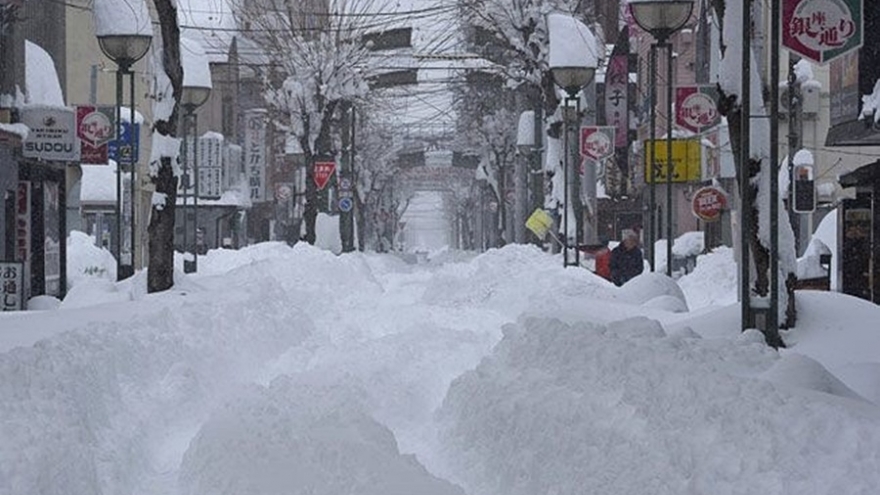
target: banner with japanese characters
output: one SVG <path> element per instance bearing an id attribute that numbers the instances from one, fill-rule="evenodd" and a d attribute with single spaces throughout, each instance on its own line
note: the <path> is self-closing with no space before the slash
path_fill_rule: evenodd
<path id="1" fill-rule="evenodd" d="M 253 202 L 263 202 L 267 201 L 266 188 L 267 158 L 267 149 L 266 142 L 268 113 L 266 109 L 253 109 L 245 112 L 244 163 L 250 199 Z"/>
<path id="2" fill-rule="evenodd" d="M 718 102 L 720 95 L 715 85 L 689 85 L 687 86 L 677 86 L 675 94 L 675 114 L 676 124 L 695 133 L 701 134 L 720 124 L 721 116 L 718 110 Z"/>
<path id="3" fill-rule="evenodd" d="M 24 309 L 24 264 L 20 262 L 8 262 L 0 261 L 0 312 L 13 311 L 18 311 Z"/>
<path id="4" fill-rule="evenodd" d="M 220 197 L 222 193 L 222 175 L 223 165 L 222 160 L 223 136 L 216 133 L 207 133 L 199 138 L 198 161 L 198 194 L 199 198 L 211 199 L 216 199 Z"/>

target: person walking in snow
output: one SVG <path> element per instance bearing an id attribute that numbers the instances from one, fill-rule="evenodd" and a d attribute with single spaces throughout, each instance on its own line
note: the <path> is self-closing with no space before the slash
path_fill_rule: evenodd
<path id="1" fill-rule="evenodd" d="M 611 280 L 615 285 L 621 286 L 634 277 L 642 273 L 644 266 L 642 250 L 639 247 L 639 240 L 636 232 L 630 229 L 627 229 L 622 232 L 622 242 L 612 250 L 610 264 Z"/>

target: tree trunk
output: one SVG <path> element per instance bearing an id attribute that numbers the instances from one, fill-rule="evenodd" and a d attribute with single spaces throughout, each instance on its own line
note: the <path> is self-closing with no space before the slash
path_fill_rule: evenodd
<path id="1" fill-rule="evenodd" d="M 161 157 L 158 172 L 152 179 L 156 193 L 165 195 L 165 202 L 159 206 L 153 205 L 148 231 L 149 241 L 148 292 L 152 293 L 167 290 L 173 286 L 174 248 L 173 244 L 177 182 L 170 157 Z M 165 136 L 175 136 L 178 125 L 179 103 L 182 91 L 183 71 L 181 64 L 179 43 L 180 33 L 177 21 L 177 11 L 174 0 L 153 0 L 158 15 L 162 38 L 162 56 L 163 68 L 171 82 L 175 104 L 172 112 L 167 120 L 157 120 L 154 124 L 154 131 Z"/>

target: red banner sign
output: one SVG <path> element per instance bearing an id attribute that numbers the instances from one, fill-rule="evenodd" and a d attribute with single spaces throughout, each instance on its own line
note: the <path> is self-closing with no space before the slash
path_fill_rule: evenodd
<path id="1" fill-rule="evenodd" d="M 615 147 L 615 127 L 609 126 L 581 126 L 580 143 L 581 156 L 597 161 L 607 159 L 614 155 Z"/>
<path id="2" fill-rule="evenodd" d="M 329 161 L 319 161 L 314 163 L 314 182 L 318 189 L 319 190 L 323 190 L 326 186 L 335 171 L 336 166 L 335 162 Z"/>
<path id="3" fill-rule="evenodd" d="M 864 24 L 863 17 L 863 0 L 783 0 L 781 26 L 783 46 L 801 57 L 823 64 L 860 48 L 863 43 Z"/>
<path id="4" fill-rule="evenodd" d="M 92 164 L 108 164 L 109 142 L 116 138 L 115 117 L 115 108 L 107 106 L 76 106 L 76 132 L 81 144 L 81 163 Z"/>
<path id="5" fill-rule="evenodd" d="M 695 133 L 702 133 L 719 124 L 721 119 L 717 106 L 719 95 L 717 88 L 712 85 L 698 85 L 696 86 L 681 86 L 676 88 L 676 99 L 675 103 L 676 111 L 676 124 Z"/>

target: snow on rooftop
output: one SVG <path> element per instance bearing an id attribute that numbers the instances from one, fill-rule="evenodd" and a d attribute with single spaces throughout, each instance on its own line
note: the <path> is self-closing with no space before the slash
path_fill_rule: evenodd
<path id="1" fill-rule="evenodd" d="M 65 107 L 65 102 L 54 61 L 49 53 L 37 44 L 25 40 L 25 57 L 26 61 L 25 68 L 26 105 L 44 105 L 58 107 Z"/>

